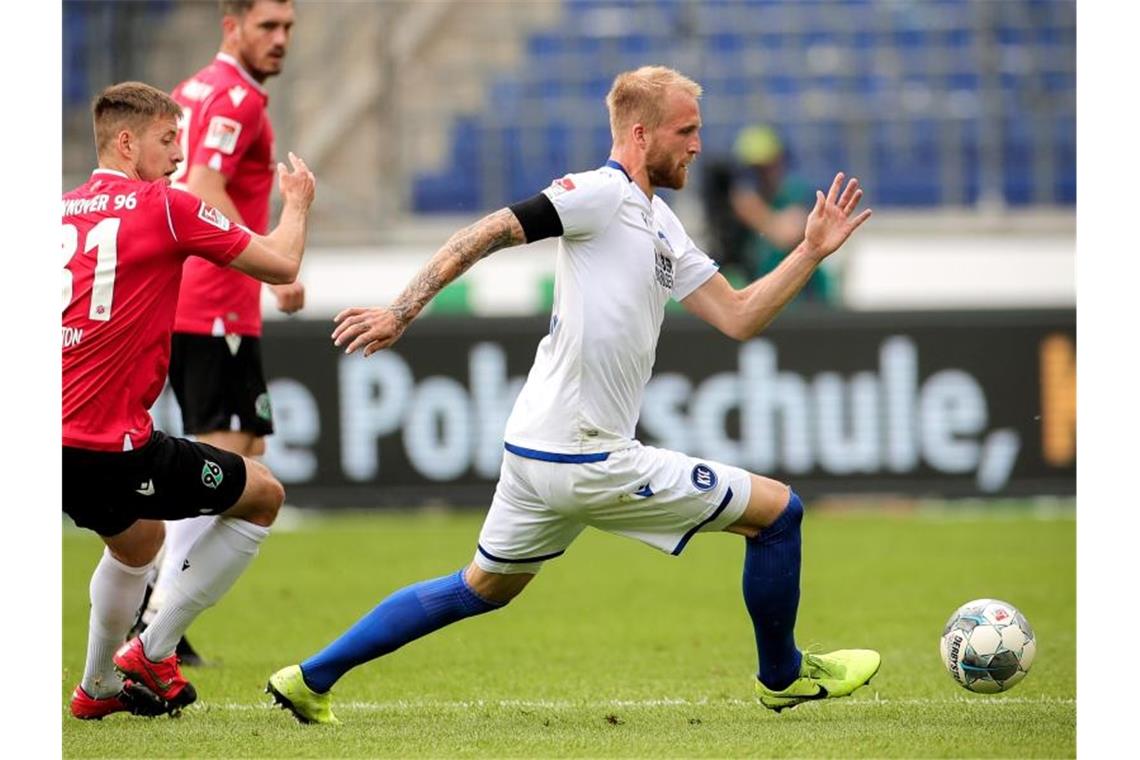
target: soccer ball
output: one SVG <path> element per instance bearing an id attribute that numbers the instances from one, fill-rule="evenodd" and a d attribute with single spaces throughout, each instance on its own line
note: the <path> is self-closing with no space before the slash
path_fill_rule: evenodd
<path id="1" fill-rule="evenodd" d="M 957 683 L 968 690 L 980 693 L 995 693 L 1011 689 L 1027 675 L 1036 654 L 1036 640 L 1028 621 L 1016 608 L 1006 602 L 994 599 L 978 599 L 966 603 L 953 613 L 946 624 L 940 643 L 940 650 L 944 665 Z"/>

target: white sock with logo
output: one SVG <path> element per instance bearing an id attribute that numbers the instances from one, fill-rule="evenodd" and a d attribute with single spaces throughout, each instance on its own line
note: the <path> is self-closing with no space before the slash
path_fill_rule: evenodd
<path id="1" fill-rule="evenodd" d="M 182 564 L 194 543 L 217 518 L 211 514 L 180 520 L 165 522 L 166 535 L 162 558 L 147 607 L 143 612 L 142 621 L 149 625 L 154 619 L 168 595 L 175 579 L 178 575 Z"/>
<path id="2" fill-rule="evenodd" d="M 81 686 L 90 697 L 103 698 L 117 693 L 122 688 L 122 680 L 114 669 L 112 658 L 115 652 L 122 644 L 135 619 L 144 594 L 151 564 L 140 567 L 130 567 L 114 558 L 106 547 L 101 559 L 92 575 L 89 587 L 91 605 L 86 663 Z"/>
<path id="3" fill-rule="evenodd" d="M 257 554 L 259 545 L 269 534 L 269 529 L 238 518 L 217 517 L 192 546 L 176 570 L 173 581 L 157 615 L 141 636 L 144 651 L 150 660 L 159 661 L 173 654 L 178 641 L 194 619 L 204 610 L 217 602 L 229 589 Z"/>

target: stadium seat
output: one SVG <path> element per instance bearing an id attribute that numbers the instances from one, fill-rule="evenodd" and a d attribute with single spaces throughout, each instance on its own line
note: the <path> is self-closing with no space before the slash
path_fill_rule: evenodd
<path id="1" fill-rule="evenodd" d="M 489 81 L 485 110 L 457 119 L 449 167 L 437 175 L 417 178 L 415 211 L 489 208 L 504 199 L 486 196 L 495 187 L 508 194 L 535 190 L 535 182 L 595 165 L 607 154 L 611 140 L 602 100 L 616 72 L 652 62 L 678 67 L 703 83 L 704 150 L 726 155 L 737 130 L 760 119 L 784 129 L 790 152 L 803 158 L 804 173 L 824 173 L 867 152 L 855 151 L 852 140 L 869 140 L 877 206 L 927 206 L 948 201 L 974 203 L 984 194 L 979 117 L 986 105 L 984 89 L 996 82 L 1002 109 L 998 138 L 1005 160 L 999 176 L 1000 189 L 1010 204 L 1037 202 L 1035 155 L 1052 155 L 1051 202 L 1072 203 L 1075 196 L 1075 12 L 1072 4 L 1045 0 L 1005 0 L 982 7 L 967 0 L 933 0 L 916 3 L 858 0 L 789 3 L 784 0 L 728 0 L 636 2 L 625 0 L 564 0 L 564 18 L 577 22 L 530 33 L 519 68 Z M 516 124 L 510 131 L 496 126 L 498 152 L 526 166 L 494 168 L 480 161 L 479 131 L 506 123 Z M 996 79 L 982 67 L 990 43 L 999 65 Z M 1029 131 L 1015 126 L 1045 119 L 1058 124 Z M 884 115 L 913 122 L 907 129 L 884 122 Z M 961 184 L 943 189 L 944 175 Z M 492 173 L 486 183 L 475 176 L 481 171 Z"/>

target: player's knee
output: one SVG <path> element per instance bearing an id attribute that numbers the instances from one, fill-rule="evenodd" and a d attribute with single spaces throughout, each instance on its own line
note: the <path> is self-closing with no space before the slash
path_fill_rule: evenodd
<path id="1" fill-rule="evenodd" d="M 266 528 L 273 524 L 284 500 L 285 493 L 283 486 L 263 464 L 246 458 L 246 487 L 237 505 L 225 514 L 243 519 Z"/>
<path id="2" fill-rule="evenodd" d="M 802 523 L 804 512 L 804 507 L 801 499 L 795 491 L 789 487 L 789 497 L 784 511 L 787 521 L 798 526 Z"/>
<path id="3" fill-rule="evenodd" d="M 773 524 L 784 512 L 790 501 L 790 495 L 795 494 L 788 485 L 773 479 L 757 475 L 750 474 L 751 490 L 748 502 L 743 513 L 737 522 L 725 529 L 753 539 L 763 529 Z"/>
<path id="4" fill-rule="evenodd" d="M 496 605 L 504 605 L 520 594 L 534 576 L 530 573 L 509 574 L 493 573 L 485 571 L 473 562 L 466 570 L 464 574 L 464 579 L 471 591 L 481 598 Z"/>
<path id="5" fill-rule="evenodd" d="M 143 567 L 153 562 L 163 544 L 165 536 L 165 526 L 161 520 L 139 520 L 130 527 L 128 531 L 107 541 L 107 547 L 114 559 L 130 567 Z"/>

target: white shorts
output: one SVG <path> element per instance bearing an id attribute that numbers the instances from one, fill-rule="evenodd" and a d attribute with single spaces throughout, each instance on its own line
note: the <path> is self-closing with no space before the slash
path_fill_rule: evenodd
<path id="1" fill-rule="evenodd" d="M 485 571 L 497 573 L 536 573 L 544 561 L 562 555 L 586 525 L 635 539 L 677 556 L 697 531 L 719 531 L 737 521 L 743 513 L 751 492 L 750 474 L 743 469 L 667 450 L 636 444 L 610 453 L 604 461 L 581 463 L 547 461 L 505 452 L 495 495 L 481 531 L 474 562 Z"/>

